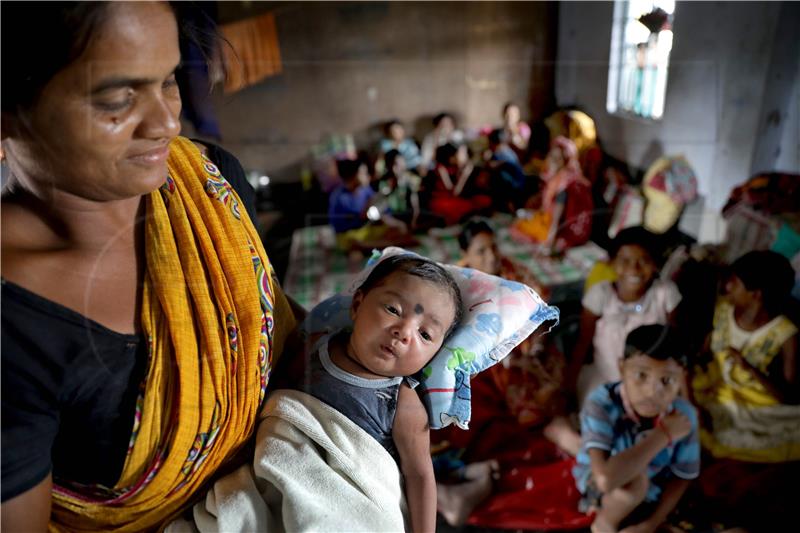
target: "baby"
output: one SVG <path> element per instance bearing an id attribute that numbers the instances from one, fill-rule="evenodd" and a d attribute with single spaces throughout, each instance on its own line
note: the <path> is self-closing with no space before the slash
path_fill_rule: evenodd
<path id="1" fill-rule="evenodd" d="M 435 262 L 415 256 L 399 255 L 380 261 L 354 295 L 351 308 L 352 331 L 342 331 L 321 337 L 315 343 L 301 389 L 338 410 L 376 439 L 398 462 L 405 481 L 405 489 L 413 532 L 434 531 L 436 522 L 436 486 L 430 452 L 428 413 L 414 389 L 417 382 L 410 377 L 422 370 L 438 351 L 445 340 L 458 324 L 462 315 L 461 295 L 453 278 Z"/>

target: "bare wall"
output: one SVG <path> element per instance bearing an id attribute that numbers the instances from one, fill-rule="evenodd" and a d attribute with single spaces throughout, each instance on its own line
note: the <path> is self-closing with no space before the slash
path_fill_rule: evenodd
<path id="1" fill-rule="evenodd" d="M 798 172 L 797 75 L 783 82 L 793 84 L 793 90 L 767 92 L 770 71 L 792 72 L 791 61 L 798 61 L 797 38 L 777 39 L 787 25 L 779 23 L 790 7 L 778 2 L 677 2 L 674 24 L 674 46 L 671 57 L 664 118 L 656 123 L 611 116 L 605 110 L 609 51 L 613 12 L 612 2 L 568 2 L 560 7 L 556 96 L 559 105 L 580 103 L 596 119 L 599 133 L 608 152 L 644 169 L 662 154 L 684 153 L 698 174 L 701 192 L 706 198 L 706 206 L 716 212 L 726 199 L 732 187 L 750 177 L 753 156 L 757 151 L 771 154 L 771 163 L 782 170 Z M 757 135 L 775 108 L 784 122 L 780 135 L 774 135 L 773 146 L 756 148 Z M 783 47 L 785 42 L 795 47 L 794 56 L 775 46 Z"/>
<path id="2" fill-rule="evenodd" d="M 220 3 L 220 17 L 230 20 L 270 10 L 275 12 L 284 69 L 282 74 L 233 95 L 215 95 L 225 146 L 241 159 L 246 169 L 264 171 L 277 180 L 297 180 L 299 164 L 308 156 L 309 148 L 327 133 L 353 133 L 360 147 L 368 148 L 376 132 L 376 125 L 390 117 L 398 117 L 420 138 L 430 117 L 443 110 L 454 112 L 462 125 L 474 126 L 499 122 L 501 105 L 510 99 L 520 104 L 526 117 L 539 118 L 551 108 L 554 98 L 554 65 L 558 6 L 552 3 L 486 2 L 403 3 L 397 2 L 308 2 L 258 3 Z"/>

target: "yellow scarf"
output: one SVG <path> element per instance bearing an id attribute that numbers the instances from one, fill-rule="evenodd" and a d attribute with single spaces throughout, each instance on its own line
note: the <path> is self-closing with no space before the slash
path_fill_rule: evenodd
<path id="1" fill-rule="evenodd" d="M 148 195 L 145 228 L 147 270 L 143 290 L 142 327 L 150 349 L 146 379 L 139 398 L 130 446 L 120 480 L 114 488 L 54 487 L 51 531 L 139 531 L 157 528 L 191 501 L 223 462 L 234 454 L 252 434 L 269 373 L 272 351 L 274 290 L 269 261 L 254 227 L 235 192 L 209 160 L 186 138 L 176 138 L 171 144 L 168 162 L 169 177 L 163 188 Z"/>

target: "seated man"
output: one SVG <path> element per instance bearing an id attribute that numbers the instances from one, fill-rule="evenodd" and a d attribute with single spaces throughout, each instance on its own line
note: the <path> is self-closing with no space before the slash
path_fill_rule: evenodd
<path id="1" fill-rule="evenodd" d="M 656 531 L 675 507 L 692 480 L 699 475 L 700 451 L 696 413 L 689 402 L 678 396 L 684 378 L 686 361 L 682 351 L 675 343 L 676 333 L 664 325 L 644 325 L 634 330 L 627 336 L 624 359 L 619 362 L 622 381 L 601 385 L 589 395 L 581 412 L 582 445 L 573 473 L 586 511 L 593 510 L 597 512 L 592 528 L 593 533 L 616 532 L 623 521 L 644 531 Z"/>

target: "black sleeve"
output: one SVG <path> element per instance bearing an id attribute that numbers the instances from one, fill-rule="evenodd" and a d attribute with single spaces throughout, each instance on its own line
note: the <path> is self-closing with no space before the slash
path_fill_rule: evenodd
<path id="1" fill-rule="evenodd" d="M 39 353 L 35 346 L 24 346 L 13 321 L 7 320 L 6 313 L 11 310 L 4 304 L 2 326 L 2 455 L 1 498 L 5 501 L 27 491 L 45 479 L 52 469 L 52 449 L 59 427 L 59 395 L 61 369 L 45 354 Z"/>
<path id="2" fill-rule="evenodd" d="M 248 181 L 244 170 L 238 159 L 230 153 L 218 146 L 205 141 L 197 141 L 207 147 L 207 156 L 219 169 L 223 176 L 231 185 L 240 197 L 249 216 L 254 225 L 258 226 L 256 215 L 256 195 L 255 191 Z"/>

